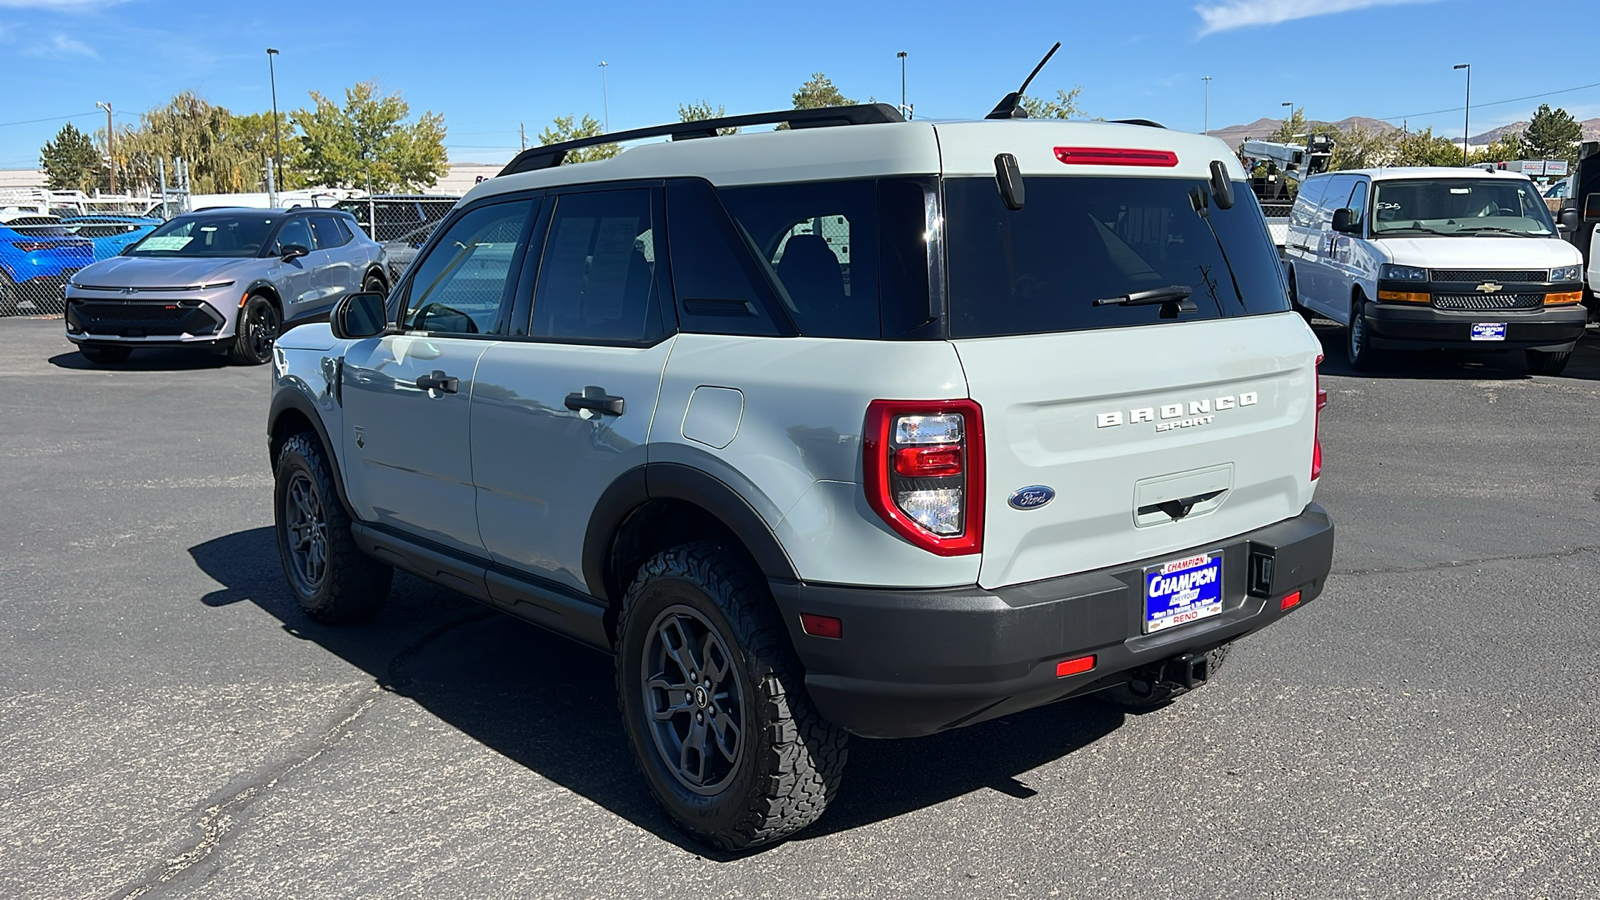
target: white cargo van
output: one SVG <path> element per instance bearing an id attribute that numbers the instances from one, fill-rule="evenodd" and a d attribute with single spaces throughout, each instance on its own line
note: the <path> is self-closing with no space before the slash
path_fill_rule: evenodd
<path id="1" fill-rule="evenodd" d="M 1293 207 L 1286 253 L 1292 300 L 1301 310 L 1330 318 L 1346 326 L 1348 359 L 1358 370 L 1373 366 L 1378 351 L 1434 349 L 1523 350 L 1532 373 L 1555 374 L 1562 370 L 1585 326 L 1580 253 L 1557 235 L 1555 222 L 1534 184 L 1524 175 L 1467 168 L 1393 168 L 1326 173 L 1305 180 Z"/>

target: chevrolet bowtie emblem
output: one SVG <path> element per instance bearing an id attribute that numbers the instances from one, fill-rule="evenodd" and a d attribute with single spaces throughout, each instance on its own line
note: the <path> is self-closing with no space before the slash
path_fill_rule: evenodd
<path id="1" fill-rule="evenodd" d="M 1490 281 L 1479 284 L 1476 288 L 1477 291 L 1489 294 L 1495 293 L 1502 290 L 1503 285 Z"/>

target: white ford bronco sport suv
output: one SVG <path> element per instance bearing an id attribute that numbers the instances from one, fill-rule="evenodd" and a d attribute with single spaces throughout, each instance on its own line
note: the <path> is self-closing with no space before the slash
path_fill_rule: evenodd
<path id="1" fill-rule="evenodd" d="M 327 324 L 298 327 L 277 342 L 269 430 L 279 550 L 290 587 L 311 619 L 345 622 L 375 611 L 398 567 L 614 655 L 621 716 L 644 779 L 667 813 L 697 838 L 733 850 L 786 836 L 816 820 L 839 787 L 848 737 L 924 736 L 1091 692 L 1133 708 L 1159 705 L 1209 679 L 1231 644 L 1316 598 L 1330 569 L 1334 528 L 1313 497 L 1319 471 L 1317 339 L 1295 312 L 1244 171 L 1222 142 L 1145 123 L 909 122 L 883 104 L 680 123 L 531 149 L 462 199 L 391 293 L 347 296 Z M 560 166 L 567 151 L 590 144 L 660 137 L 604 161 Z M 717 130 L 781 122 L 790 129 L 720 136 Z"/>

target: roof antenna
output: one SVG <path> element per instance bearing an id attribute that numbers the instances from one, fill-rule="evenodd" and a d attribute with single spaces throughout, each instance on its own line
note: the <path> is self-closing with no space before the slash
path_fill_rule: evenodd
<path id="1" fill-rule="evenodd" d="M 1007 94 L 1002 100 L 985 118 L 990 119 L 1028 118 L 1028 113 L 1021 107 L 1021 101 L 1024 93 L 1033 79 L 1061 46 L 1059 40 L 1033 70 L 1017 91 Z"/>

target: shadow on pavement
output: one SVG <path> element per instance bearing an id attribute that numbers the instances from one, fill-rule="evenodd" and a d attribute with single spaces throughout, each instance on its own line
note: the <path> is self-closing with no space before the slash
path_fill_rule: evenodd
<path id="1" fill-rule="evenodd" d="M 1460 379 L 1478 379 L 1522 380 L 1530 377 L 1523 352 L 1391 351 L 1380 360 L 1376 371 L 1356 372 L 1347 362 L 1345 329 L 1330 320 L 1318 318 L 1312 327 L 1323 347 L 1324 359 L 1321 369 L 1323 374 L 1381 379 L 1395 378 L 1451 380 Z M 1541 376 L 1562 379 L 1600 380 L 1600 332 L 1592 324 L 1584 337 L 1580 339 L 1565 370 L 1559 376 Z"/>
<path id="2" fill-rule="evenodd" d="M 127 361 L 104 364 L 91 362 L 75 349 L 51 357 L 47 362 L 58 368 L 73 370 L 119 371 L 176 371 L 214 369 L 228 365 L 227 356 L 201 350 L 169 349 L 155 348 L 151 349 L 135 349 Z"/>
<path id="3" fill-rule="evenodd" d="M 408 575 L 397 575 L 388 607 L 371 622 L 343 627 L 321 626 L 304 617 L 284 586 L 272 528 L 256 528 L 208 541 L 189 550 L 198 567 L 224 587 L 200 599 L 208 606 L 219 607 L 247 600 L 279 620 L 287 633 L 315 643 L 365 671 L 387 689 L 410 698 L 447 723 L 521 765 L 693 853 L 722 862 L 742 857 L 710 850 L 677 831 L 651 800 L 643 778 L 637 774 L 619 723 L 611 658 Z M 820 821 L 795 839 L 824 836 L 908 813 L 987 787 L 1026 801 L 1034 793 L 1016 777 L 1096 741 L 1123 724 L 1122 713 L 1081 699 L 1038 709 L 972 727 L 912 741 L 853 740 L 841 794 Z"/>

